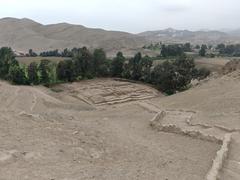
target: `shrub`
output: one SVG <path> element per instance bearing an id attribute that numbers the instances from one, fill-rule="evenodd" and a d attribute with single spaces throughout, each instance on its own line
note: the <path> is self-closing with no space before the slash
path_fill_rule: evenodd
<path id="1" fill-rule="evenodd" d="M 41 61 L 39 65 L 40 81 L 40 83 L 45 84 L 49 84 L 50 82 L 50 68 L 51 70 L 50 65 L 51 62 L 49 60 L 45 59 L 41 60 Z"/>
<path id="2" fill-rule="evenodd" d="M 159 89 L 164 92 L 168 94 L 174 94 L 176 91 L 177 90 L 176 85 L 177 76 L 175 67 L 171 62 L 167 61 L 166 61 L 161 64 L 156 66 L 153 71 L 151 76 L 151 80 L 158 88 Z"/>
<path id="3" fill-rule="evenodd" d="M 193 79 L 197 79 L 200 80 L 204 79 L 209 76 L 211 72 L 209 71 L 211 70 L 207 70 L 209 69 L 202 67 L 204 68 L 196 69 L 194 70 L 193 75 Z"/>
<path id="4" fill-rule="evenodd" d="M 115 77 L 121 77 L 123 72 L 124 68 L 125 57 L 124 57 L 122 52 L 118 52 L 116 57 L 113 60 L 111 66 L 111 75 Z"/>
<path id="5" fill-rule="evenodd" d="M 161 64 L 156 66 L 153 71 L 151 77 L 151 82 L 157 85 L 158 88 L 164 92 L 168 94 L 173 94 L 177 92 L 177 91 L 181 91 L 185 89 L 190 83 L 192 79 L 192 72 L 194 71 L 195 65 L 193 59 L 185 56 L 180 56 L 177 60 L 171 61 L 166 61 Z"/>
<path id="6" fill-rule="evenodd" d="M 34 84 L 35 85 L 39 83 L 38 68 L 38 64 L 35 62 L 31 62 L 33 63 L 30 63 L 27 69 L 28 75 L 28 80 L 30 84 Z"/>
<path id="7" fill-rule="evenodd" d="M 57 66 L 56 70 L 57 76 L 59 80 L 67 81 L 71 82 L 75 80 L 76 76 L 75 75 L 75 69 L 74 64 L 72 60 L 66 60 L 64 61 L 60 61 Z"/>
<path id="8" fill-rule="evenodd" d="M 15 65 L 19 65 L 15 58 L 14 54 L 11 48 L 5 47 L 4 47 L 0 49 L 0 77 L 4 79 L 6 79 L 9 73 L 9 71 L 10 67 Z"/>
<path id="9" fill-rule="evenodd" d="M 9 70 L 9 73 L 8 77 L 11 82 L 15 84 L 22 85 L 20 84 L 24 85 L 27 84 L 27 80 L 24 69 L 17 65 L 13 65 L 15 66 L 11 66 Z"/>

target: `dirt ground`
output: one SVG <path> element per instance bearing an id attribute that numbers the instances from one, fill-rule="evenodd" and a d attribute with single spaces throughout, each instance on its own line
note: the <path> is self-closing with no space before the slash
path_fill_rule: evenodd
<path id="1" fill-rule="evenodd" d="M 119 81 L 111 79 L 98 79 L 60 85 L 49 89 L 42 87 L 13 86 L 1 81 L 0 86 L 0 180 L 7 180 L 78 180 L 82 179 L 113 180 L 151 179 L 162 180 L 203 180 L 211 168 L 217 152 L 221 149 L 223 135 L 230 132 L 234 133 L 228 157 L 224 162 L 224 166 L 219 173 L 223 180 L 238 180 L 240 176 L 239 142 L 240 116 L 240 97 L 239 92 L 240 82 L 237 72 L 211 80 L 186 92 L 166 97 L 153 88 L 146 85 Z M 166 115 L 160 123 L 162 129 L 151 126 L 151 121 L 160 111 L 166 111 Z M 176 127 L 181 133 L 165 127 Z M 193 135 L 196 131 L 198 136 Z"/>
<path id="2" fill-rule="evenodd" d="M 223 58 L 219 57 L 215 57 L 217 58 L 199 58 L 195 59 L 196 67 L 201 68 L 203 67 L 208 69 L 212 72 L 222 73 L 222 69 L 225 65 L 227 63 L 231 60 L 231 58 L 221 57 Z"/>

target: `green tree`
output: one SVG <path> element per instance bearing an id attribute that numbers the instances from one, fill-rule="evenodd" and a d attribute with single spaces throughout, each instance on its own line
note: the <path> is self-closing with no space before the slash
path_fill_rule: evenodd
<path id="1" fill-rule="evenodd" d="M 176 79 L 177 81 L 176 72 L 176 67 L 169 61 L 164 61 L 163 63 L 158 65 L 154 67 L 151 77 L 151 81 L 162 91 L 168 94 L 174 94 L 176 91 L 177 90 L 176 85 Z"/>
<path id="2" fill-rule="evenodd" d="M 50 63 L 52 62 L 48 61 L 50 60 L 45 59 L 41 60 L 41 61 L 39 65 L 40 81 L 41 82 L 39 83 L 46 84 L 50 83 Z"/>
<path id="3" fill-rule="evenodd" d="M 32 49 L 29 49 L 28 55 L 31 57 L 36 57 L 37 56 L 37 52 L 36 54 Z"/>
<path id="4" fill-rule="evenodd" d="M 159 89 L 168 94 L 173 94 L 177 92 L 177 91 L 181 91 L 185 89 L 189 84 L 193 78 L 192 75 L 195 68 L 195 64 L 193 59 L 184 55 L 173 61 L 166 61 L 161 64 L 157 65 L 154 69 L 152 73 L 151 79 L 152 83 L 156 84 Z"/>
<path id="5" fill-rule="evenodd" d="M 94 72 L 93 63 L 93 56 L 90 52 L 86 47 L 82 47 L 84 48 L 76 49 L 74 53 L 74 57 L 73 57 L 76 70 L 75 71 L 77 75 L 77 76 L 88 77 L 93 77 L 93 70 Z"/>
<path id="6" fill-rule="evenodd" d="M 8 77 L 11 82 L 15 84 L 21 85 L 25 85 L 27 82 L 27 80 L 24 69 L 22 68 L 18 65 L 12 65 L 14 66 L 10 66 L 9 71 Z"/>
<path id="7" fill-rule="evenodd" d="M 179 56 L 183 54 L 184 54 L 184 47 L 182 45 L 176 44 L 173 44 L 169 45 L 162 45 L 161 49 L 161 53 L 160 53 L 162 57 L 168 57 L 175 56 Z"/>
<path id="8" fill-rule="evenodd" d="M 185 43 L 183 46 L 184 52 L 191 52 L 192 51 L 191 46 L 191 44 L 189 43 Z"/>
<path id="9" fill-rule="evenodd" d="M 93 55 L 93 63 L 94 71 L 95 75 L 99 76 L 100 72 L 100 69 L 103 70 L 103 68 L 106 68 L 106 65 L 104 65 L 106 61 L 106 54 L 103 49 L 95 49 Z"/>
<path id="10" fill-rule="evenodd" d="M 219 52 L 220 54 L 224 54 L 225 52 L 225 48 L 226 48 L 225 44 L 221 43 L 222 44 L 218 44 L 216 48 Z"/>
<path id="11" fill-rule="evenodd" d="M 33 85 L 39 84 L 38 68 L 38 64 L 35 62 L 31 62 L 33 63 L 30 63 L 27 69 L 28 79 L 28 80 L 30 84 L 35 84 Z"/>
<path id="12" fill-rule="evenodd" d="M 124 58 L 126 57 L 124 57 L 122 52 L 118 52 L 116 56 L 113 60 L 111 66 L 111 72 L 112 76 L 117 77 L 121 77 L 123 72 L 124 63 L 126 59 Z"/>
<path id="13" fill-rule="evenodd" d="M 124 63 L 123 68 L 122 77 L 127 79 L 131 79 L 131 68 L 129 64 L 129 60 L 128 62 Z"/>
<path id="14" fill-rule="evenodd" d="M 11 48 L 5 47 L 4 47 L 0 49 L 0 77 L 6 79 L 8 75 L 10 66 L 17 65 L 18 65 L 18 63 L 15 58 L 15 56 Z"/>
<path id="15" fill-rule="evenodd" d="M 176 85 L 176 89 L 178 90 L 182 90 L 182 88 L 186 87 L 191 81 L 193 77 L 192 76 L 193 72 L 195 68 L 195 64 L 193 58 L 189 57 L 185 56 L 187 55 L 182 55 L 173 62 L 173 66 L 175 66 L 177 78 Z"/>
<path id="16" fill-rule="evenodd" d="M 160 56 L 161 55 L 163 57 L 167 57 L 168 55 L 167 49 L 165 45 L 163 44 L 161 48 Z"/>
<path id="17" fill-rule="evenodd" d="M 150 82 L 151 80 L 151 69 L 153 62 L 153 61 L 150 57 L 146 56 L 142 58 L 140 64 L 141 62 L 141 80 L 145 82 Z"/>
<path id="18" fill-rule="evenodd" d="M 76 78 L 75 73 L 75 69 L 74 64 L 72 60 L 63 60 L 65 61 L 61 61 L 58 63 L 56 71 L 58 79 L 60 80 L 72 82 Z"/>
<path id="19" fill-rule="evenodd" d="M 122 73 L 124 78 L 136 80 L 138 81 L 139 80 L 147 82 L 150 82 L 151 78 L 151 70 L 152 64 L 153 62 L 151 58 L 147 56 L 143 57 L 142 57 L 141 53 L 137 53 L 134 57 L 135 58 L 131 58 L 128 62 L 123 65 L 123 73 Z"/>
<path id="20" fill-rule="evenodd" d="M 207 56 L 206 55 L 207 46 L 206 45 L 202 45 L 200 51 L 199 50 L 199 55 L 205 57 L 203 56 Z"/>
<path id="21" fill-rule="evenodd" d="M 65 48 L 61 54 L 62 57 L 72 57 L 73 55 L 71 51 L 66 48 Z"/>
<path id="22" fill-rule="evenodd" d="M 142 74 L 141 71 L 142 70 L 141 66 L 141 62 L 142 56 L 140 52 L 138 53 L 133 57 L 135 58 L 130 59 L 129 64 L 131 75 L 131 79 L 136 80 L 140 80 Z"/>
<path id="23" fill-rule="evenodd" d="M 98 69 L 98 75 L 101 77 L 107 77 L 111 75 L 111 73 L 110 69 L 111 65 L 110 60 L 105 60 L 104 64 L 100 65 Z"/>
<path id="24" fill-rule="evenodd" d="M 201 46 L 197 45 L 196 44 L 195 49 L 200 49 L 200 47 Z"/>

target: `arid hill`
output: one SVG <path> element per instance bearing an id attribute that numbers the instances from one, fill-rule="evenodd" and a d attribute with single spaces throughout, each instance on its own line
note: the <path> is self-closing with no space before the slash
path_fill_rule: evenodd
<path id="1" fill-rule="evenodd" d="M 141 47 L 146 43 L 145 38 L 139 36 L 124 32 L 113 31 L 109 31 L 98 29 L 87 28 L 83 26 L 79 25 L 75 25 L 64 23 L 48 25 L 43 25 L 29 19 L 4 18 L 0 20 L 0 46 L 9 46 L 18 51 L 26 52 L 30 48 L 38 52 L 40 51 L 52 49 L 60 49 L 86 46 L 90 48 L 104 48 L 108 52 L 110 52 L 125 49 L 136 49 Z"/>

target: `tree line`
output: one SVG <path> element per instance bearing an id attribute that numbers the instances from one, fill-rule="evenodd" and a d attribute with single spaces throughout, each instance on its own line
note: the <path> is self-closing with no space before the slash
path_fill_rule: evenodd
<path id="1" fill-rule="evenodd" d="M 212 44 L 207 45 L 205 44 L 199 45 L 195 45 L 195 46 L 189 43 L 181 44 L 163 44 L 162 42 L 158 42 L 160 43 L 157 43 L 143 46 L 143 49 L 147 49 L 156 51 L 160 51 L 158 58 L 165 58 L 179 56 L 183 55 L 184 53 L 191 52 L 198 52 L 198 55 L 202 57 L 203 57 L 207 56 L 212 58 L 216 56 L 217 55 L 236 56 L 240 56 L 240 44 L 231 45 L 219 44 L 215 46 L 211 45 Z"/>
<path id="2" fill-rule="evenodd" d="M 178 91 L 186 89 L 190 83 L 192 79 L 202 79 L 209 75 L 209 71 L 198 70 L 195 66 L 194 60 L 183 53 L 174 60 L 165 61 L 153 67 L 153 59 L 147 56 L 142 56 L 142 53 L 137 53 L 133 58 L 125 58 L 122 52 L 118 52 L 113 59 L 107 59 L 106 54 L 103 49 L 96 49 L 92 52 L 85 47 L 81 48 L 75 48 L 71 52 L 71 59 L 63 60 L 57 63 L 52 62 L 46 59 L 41 60 L 40 63 L 35 62 L 31 62 L 28 66 L 22 65 L 17 61 L 11 48 L 4 47 L 0 49 L 0 78 L 11 81 L 13 83 L 19 85 L 40 85 L 38 84 L 48 85 L 58 83 L 78 81 L 84 79 L 91 79 L 97 77 L 115 77 L 122 78 L 149 83 L 155 85 L 160 90 L 168 94 L 172 94 Z"/>
<path id="3" fill-rule="evenodd" d="M 223 55 L 236 57 L 240 57 L 240 44 L 232 44 L 228 45 L 222 44 L 218 44 L 216 48 L 219 52 L 220 55 Z"/>
<path id="4" fill-rule="evenodd" d="M 180 56 L 187 52 L 194 52 L 194 50 L 198 50 L 199 57 L 200 56 L 204 57 L 206 56 L 211 57 L 215 57 L 215 55 L 238 57 L 240 56 L 240 44 L 232 44 L 226 45 L 222 43 L 215 46 L 211 45 L 207 45 L 205 44 L 193 46 L 193 45 L 189 43 L 181 44 L 169 44 L 167 45 L 160 42 L 158 43 L 157 43 L 143 46 L 143 49 L 147 49 L 160 51 L 160 53 L 157 58 L 166 58 L 171 57 Z M 73 57 L 74 55 L 78 50 L 77 48 L 69 49 L 65 48 L 61 53 L 58 49 L 54 50 L 44 51 L 40 53 L 39 56 L 44 57 Z M 38 56 L 32 49 L 29 49 L 27 56 L 29 56 L 33 57 Z"/>

